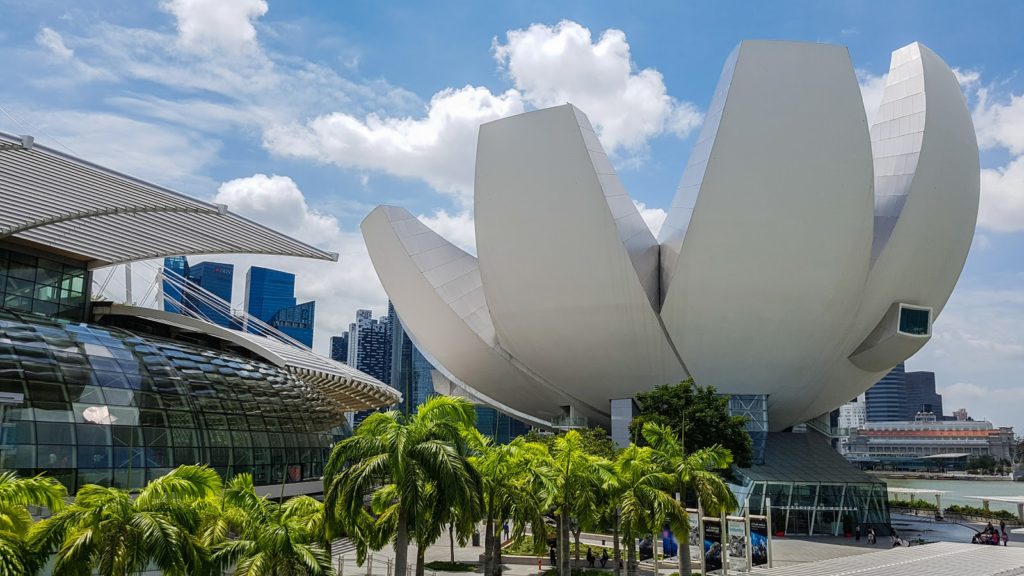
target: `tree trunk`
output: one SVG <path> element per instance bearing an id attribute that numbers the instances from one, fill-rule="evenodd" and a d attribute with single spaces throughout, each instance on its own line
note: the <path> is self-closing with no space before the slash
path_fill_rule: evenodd
<path id="1" fill-rule="evenodd" d="M 449 523 L 449 528 L 450 553 L 450 560 L 454 565 L 455 559 L 454 536 L 454 527 L 453 523 Z"/>
<path id="2" fill-rule="evenodd" d="M 416 561 L 416 576 L 424 576 L 425 570 L 425 556 L 426 546 L 417 544 Z"/>
<path id="3" fill-rule="evenodd" d="M 405 507 L 400 504 L 397 522 L 396 540 L 394 545 L 395 559 L 395 576 L 407 576 L 407 558 L 409 539 L 407 521 L 407 511 Z"/>
<path id="4" fill-rule="evenodd" d="M 571 576 L 571 566 L 569 554 L 569 515 L 566 507 L 563 503 L 559 517 L 559 547 L 558 554 L 559 576 Z"/>
<path id="5" fill-rule="evenodd" d="M 626 568 L 627 576 L 635 576 L 637 571 L 636 552 L 636 538 L 631 536 L 628 537 L 627 552 L 627 559 Z"/>
<path id="6" fill-rule="evenodd" d="M 499 526 L 503 526 L 500 519 L 495 520 L 495 533 L 492 539 L 493 543 L 492 560 L 492 569 L 491 574 L 494 576 L 500 576 L 502 569 L 501 547 L 503 542 Z"/>
<path id="7" fill-rule="evenodd" d="M 621 574 L 620 566 L 621 562 L 620 537 L 619 532 L 619 513 L 617 507 L 614 513 L 613 532 L 613 561 L 614 563 L 613 568 L 615 576 L 620 576 Z"/>
<path id="8" fill-rule="evenodd" d="M 573 532 L 574 539 L 576 547 L 574 557 L 576 566 L 579 566 L 580 556 L 580 535 L 582 530 L 581 526 L 578 522 L 576 528 Z"/>
<path id="9" fill-rule="evenodd" d="M 678 565 L 678 573 L 682 576 L 692 576 L 691 566 L 692 562 L 689 543 L 689 533 L 685 534 L 676 535 L 679 542 L 679 548 L 677 552 Z M 676 492 L 676 499 L 683 508 L 685 514 L 685 502 L 681 497 L 681 492 Z M 690 531 L 694 530 L 695 526 L 688 526 Z"/>
<path id="10" fill-rule="evenodd" d="M 492 573 L 494 559 L 493 554 L 494 524 L 493 518 L 488 514 L 485 525 L 484 552 L 484 567 L 483 574 L 487 575 Z"/>

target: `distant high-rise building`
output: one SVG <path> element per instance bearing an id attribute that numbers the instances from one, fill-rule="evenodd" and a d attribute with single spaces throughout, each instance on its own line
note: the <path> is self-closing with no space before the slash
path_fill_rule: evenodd
<path id="1" fill-rule="evenodd" d="M 480 432 L 493 438 L 497 444 L 506 444 L 515 438 L 526 434 L 531 427 L 523 422 L 488 406 L 479 405 L 475 407 L 477 419 L 476 427 Z"/>
<path id="2" fill-rule="evenodd" d="M 393 307 L 389 306 L 389 317 L 391 317 L 391 386 L 403 393 L 402 411 L 407 414 L 414 412 L 433 392 L 433 374 L 434 368 L 418 349 L 405 331 L 399 318 L 393 314 Z"/>
<path id="3" fill-rule="evenodd" d="M 906 419 L 907 394 L 905 369 L 904 364 L 900 363 L 866 392 L 866 416 L 868 422 L 893 421 L 901 421 Z"/>
<path id="4" fill-rule="evenodd" d="M 237 328 L 238 324 L 229 311 L 232 294 L 233 264 L 210 262 L 201 262 L 191 266 L 184 256 L 164 258 L 165 277 L 162 283 L 165 311 L 186 314 L 191 313 L 224 327 Z M 228 306 L 217 306 L 198 290 L 190 287 L 198 287 L 225 302 Z"/>
<path id="5" fill-rule="evenodd" d="M 356 322 L 349 325 L 348 338 L 348 364 L 363 372 L 372 376 L 384 383 L 391 383 L 391 328 L 386 316 L 373 320 L 371 310 L 358 310 L 356 314 Z M 354 414 L 353 425 L 357 427 L 370 412 L 358 412 Z"/>
<path id="6" fill-rule="evenodd" d="M 162 283 L 163 297 L 163 311 L 185 314 L 185 294 L 182 288 L 187 285 L 189 274 L 189 265 L 186 256 L 176 256 L 164 258 L 164 275 Z"/>
<path id="7" fill-rule="evenodd" d="M 349 334 L 347 331 L 338 336 L 332 337 L 330 343 L 330 357 L 334 360 L 343 363 L 347 363 L 348 359 L 348 346 Z"/>
<path id="8" fill-rule="evenodd" d="M 294 274 L 272 269 L 254 266 L 249 269 L 246 275 L 245 309 L 247 313 L 308 347 L 312 347 L 315 319 L 315 301 L 298 304 L 295 297 L 295 278 Z"/>
<path id="9" fill-rule="evenodd" d="M 964 408 L 959 408 L 953 412 L 954 419 L 957 421 L 968 421 L 970 418 L 966 409 Z"/>
<path id="10" fill-rule="evenodd" d="M 933 413 L 939 421 L 943 418 L 942 396 L 935 391 L 935 376 L 934 372 L 918 371 L 916 372 L 906 372 L 907 420 L 914 420 L 917 412 Z"/>

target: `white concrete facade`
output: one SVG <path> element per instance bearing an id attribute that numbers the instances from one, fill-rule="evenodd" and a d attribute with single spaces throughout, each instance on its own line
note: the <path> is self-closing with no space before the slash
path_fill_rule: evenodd
<path id="1" fill-rule="evenodd" d="M 978 152 L 970 115 L 951 69 L 917 42 L 894 52 L 888 84 L 876 121 L 869 129 L 853 67 L 846 48 L 833 45 L 747 40 L 729 56 L 660 238 L 655 240 L 626 193 L 585 114 L 570 104 L 495 121 L 481 127 L 476 160 L 475 220 L 479 260 L 446 242 L 404 210 L 380 206 L 361 225 L 370 255 L 386 291 L 418 344 L 451 378 L 510 407 L 544 419 L 566 408 L 607 426 L 610 401 L 689 377 L 729 394 L 768 394 L 770 426 L 776 431 L 824 413 L 866 390 L 886 371 L 923 346 L 960 273 L 974 232 L 979 192 Z"/>

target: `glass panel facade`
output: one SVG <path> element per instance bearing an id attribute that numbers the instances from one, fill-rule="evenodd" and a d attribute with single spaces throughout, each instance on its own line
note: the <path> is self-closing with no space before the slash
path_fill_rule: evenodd
<path id="1" fill-rule="evenodd" d="M 0 307 L 21 312 L 29 312 L 72 320 L 80 320 L 84 318 L 87 295 L 87 270 L 82 266 L 72 265 L 0 247 Z"/>
<path id="2" fill-rule="evenodd" d="M 930 312 L 926 310 L 900 307 L 899 331 L 907 334 L 920 335 L 927 335 Z"/>
<path id="3" fill-rule="evenodd" d="M 87 483 L 136 487 L 180 464 L 209 463 L 225 476 L 251 472 L 258 483 L 319 479 L 333 439 L 330 431 L 344 421 L 344 412 L 315 388 L 273 365 L 189 344 L 140 336 L 117 328 L 70 323 L 0 310 L 0 391 L 24 395 L 22 404 L 0 404 L 0 469 L 14 469 L 23 477 L 43 473 L 60 478 L 72 491 Z"/>
<path id="4" fill-rule="evenodd" d="M 749 505 L 751 514 L 766 514 L 768 502 L 770 498 L 773 530 L 783 531 L 788 535 L 843 535 L 843 518 L 850 516 L 854 524 L 860 524 L 864 534 L 868 527 L 874 527 L 880 533 L 889 528 L 890 520 L 886 497 L 886 485 L 882 483 L 771 482 L 769 482 L 756 480 L 750 488 Z"/>

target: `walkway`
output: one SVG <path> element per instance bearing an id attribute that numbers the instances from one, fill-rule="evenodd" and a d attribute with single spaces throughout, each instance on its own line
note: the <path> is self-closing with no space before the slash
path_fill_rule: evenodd
<path id="1" fill-rule="evenodd" d="M 797 566 L 779 567 L 756 572 L 764 576 L 834 576 L 854 574 L 858 576 L 961 576 L 969 574 L 973 576 L 1007 576 L 1024 575 L 1024 548 L 974 545 L 947 542 L 893 549 L 850 557 L 839 558 Z"/>

